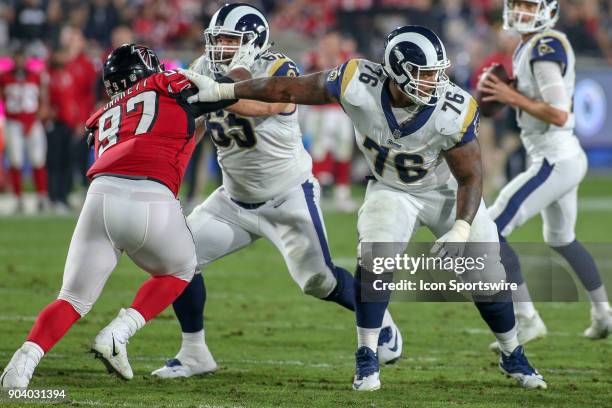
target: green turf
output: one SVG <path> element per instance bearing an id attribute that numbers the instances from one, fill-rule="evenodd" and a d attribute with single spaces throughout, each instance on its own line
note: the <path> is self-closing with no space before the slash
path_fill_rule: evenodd
<path id="1" fill-rule="evenodd" d="M 207 342 L 222 367 L 218 373 L 205 377 L 167 381 L 156 380 L 147 375 L 176 353 L 181 333 L 171 311 L 166 311 L 134 337 L 128 347 L 135 378 L 128 383 L 106 374 L 101 363 L 87 352 L 96 333 L 115 316 L 119 308 L 129 305 L 137 287 L 148 276 L 124 258 L 109 280 L 100 299 L 88 316 L 78 323 L 40 364 L 31 383 L 32 388 L 66 389 L 69 403 L 76 406 L 279 407 L 442 407 L 453 406 L 488 407 L 546 406 L 557 407 L 612 407 L 612 340 L 589 342 L 579 336 L 588 323 L 588 305 L 584 303 L 549 303 L 538 306 L 551 331 L 548 339 L 527 346 L 530 361 L 545 375 L 550 384 L 547 391 L 525 391 L 500 374 L 496 367 L 496 356 L 486 350 L 491 338 L 472 304 L 394 303 L 390 308 L 405 337 L 404 357 L 397 365 L 382 369 L 383 390 L 364 394 L 349 390 L 354 366 L 355 332 L 353 315 L 331 304 L 303 296 L 288 275 L 281 257 L 269 243 L 259 240 L 255 245 L 212 265 L 207 271 Z M 64 261 L 75 220 L 47 218 L 0 218 L 0 367 L 4 366 L 26 335 L 38 311 L 55 297 L 60 287 Z M 346 267 L 352 269 L 356 243 L 355 215 L 325 214 L 332 254 Z M 612 209 L 579 212 L 578 236 L 585 241 L 609 242 Z M 580 197 L 598 198 L 609 195 L 610 178 L 591 178 L 581 188 Z M 536 219 L 515 232 L 513 241 L 541 241 L 541 223 Z M 424 232 L 417 237 L 425 241 L 430 236 Z M 15 403 L 5 400 L 0 403 L 9 406 Z"/>

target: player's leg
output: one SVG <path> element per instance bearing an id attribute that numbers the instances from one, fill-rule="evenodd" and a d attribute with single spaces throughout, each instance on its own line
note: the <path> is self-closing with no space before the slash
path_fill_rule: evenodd
<path id="1" fill-rule="evenodd" d="M 612 314 L 609 304 L 606 290 L 594 260 L 590 253 L 576 238 L 574 229 L 577 215 L 577 186 L 569 192 L 542 211 L 544 240 L 549 246 L 566 259 L 587 292 L 591 303 L 591 326 L 585 330 L 584 336 L 593 339 L 601 339 L 607 337 L 612 331 Z"/>
<path id="2" fill-rule="evenodd" d="M 1 385 L 6 388 L 17 387 L 27 387 L 35 368 L 44 354 L 52 348 L 78 319 L 88 313 L 98 297 L 108 277 L 114 268 L 120 256 L 120 252 L 109 239 L 104 225 L 103 212 L 104 196 L 90 191 L 87 195 L 84 205 L 72 237 L 65 266 L 63 282 L 58 298 L 47 306 L 38 316 L 24 344 L 15 354 L 5 369 L 0 380 Z M 25 370 L 17 370 L 16 367 L 23 367 Z"/>
<path id="3" fill-rule="evenodd" d="M 240 214 L 239 207 L 228 198 L 222 187 L 216 191 L 203 203 L 194 209 L 187 219 L 195 242 L 198 266 L 204 268 L 213 261 L 247 246 L 259 237 L 245 230 L 246 225 L 238 225 L 247 221 Z M 197 272 L 185 290 L 173 303 L 173 308 L 181 326 L 182 336 L 182 343 L 179 351 L 173 359 L 168 360 L 164 366 L 152 372 L 152 375 L 164 378 L 189 377 L 195 375 L 213 372 L 217 369 L 217 365 L 205 342 L 204 318 L 203 314 L 206 300 L 206 290 L 202 273 Z"/>
<path id="4" fill-rule="evenodd" d="M 23 212 L 24 208 L 24 205 L 22 197 L 22 169 L 24 162 L 25 137 L 22 124 L 17 121 L 6 119 L 6 130 L 5 134 L 6 138 L 6 152 L 9 164 L 8 174 L 13 193 L 17 200 L 16 212 Z"/>
<path id="5" fill-rule="evenodd" d="M 195 246 L 181 210 L 180 204 L 168 188 L 157 182 L 142 180 L 131 180 L 112 177 L 100 177 L 95 180 L 90 189 L 96 188 L 107 193 L 104 203 L 104 220 L 109 236 L 116 246 L 127 253 L 136 264 L 153 276 L 142 284 L 129 308 L 121 310 L 117 318 L 99 332 L 92 345 L 92 349 L 108 368 L 126 379 L 132 378 L 133 374 L 127 356 L 127 342 L 138 330 L 176 300 L 192 279 L 196 266 Z"/>
<path id="6" fill-rule="evenodd" d="M 31 127 L 25 141 L 25 146 L 29 161 L 32 167 L 34 183 L 38 197 L 38 210 L 42 211 L 48 208 L 47 185 L 47 170 L 46 166 L 47 144 L 47 140 L 45 135 L 45 131 L 41 123 L 37 121 Z"/>
<path id="7" fill-rule="evenodd" d="M 333 148 L 332 153 L 334 161 L 334 176 L 335 180 L 334 194 L 335 206 L 337 210 L 345 212 L 353 212 L 358 209 L 358 205 L 352 200 L 351 193 L 351 162 L 354 146 L 354 133 L 352 121 L 339 107 L 328 110 L 328 119 L 325 123 L 329 129 L 328 133 L 333 136 Z"/>
<path id="8" fill-rule="evenodd" d="M 328 134 L 326 134 L 326 126 L 325 118 L 327 107 L 315 107 L 309 107 L 305 123 L 307 132 L 310 134 L 312 142 L 310 149 L 310 154 L 313 160 L 313 174 L 319 181 L 324 189 L 333 184 L 333 158 L 330 150 L 333 142 Z"/>
<path id="9" fill-rule="evenodd" d="M 496 292 L 480 292 L 472 293 L 475 306 L 483 319 L 495 336 L 501 350 L 499 367 L 503 372 L 517 380 L 522 387 L 529 388 L 546 388 L 547 386 L 543 378 L 529 363 L 519 343 L 511 293 L 506 290 Z M 475 283 L 481 281 L 487 283 L 496 283 L 504 281 L 506 276 L 500 257 L 497 228 L 490 216 L 482 200 L 480 206 L 471 226 L 470 237 L 463 256 L 474 259 L 481 257 L 485 259 L 483 270 L 466 271 L 458 277 L 462 280 Z M 426 205 L 421 214 L 424 222 L 432 231 L 436 237 L 440 237 L 451 228 L 456 218 L 456 189 L 455 184 L 451 183 L 448 190 L 432 191 L 419 196 Z"/>
<path id="10" fill-rule="evenodd" d="M 521 344 L 545 336 L 547 332 L 545 325 L 535 309 L 526 284 L 523 277 L 518 256 L 506 239 L 515 228 L 519 227 L 555 200 L 564 191 L 559 191 L 564 183 L 558 176 L 556 165 L 544 160 L 534 163 L 525 171 L 513 179 L 507 186 L 503 188 L 489 212 L 496 224 L 498 229 L 502 262 L 505 268 L 508 281 L 518 284 L 518 289 L 512 294 L 515 299 L 515 312 L 517 316 L 519 340 Z M 498 352 L 496 343 L 491 343 L 491 349 Z"/>
<path id="11" fill-rule="evenodd" d="M 421 206 L 411 195 L 388 187 L 373 180 L 368 186 L 364 202 L 358 214 L 359 259 L 355 275 L 355 305 L 357 333 L 356 371 L 352 387 L 359 391 L 375 390 L 380 388 L 377 348 L 381 334 L 381 327 L 385 324 L 384 319 L 389 300 L 390 293 L 386 291 L 379 292 L 374 300 L 364 295 L 371 291 L 373 273 L 365 269 L 364 259 L 378 257 L 393 257 L 399 253 L 403 253 L 408 242 L 419 225 L 418 216 Z"/>
<path id="12" fill-rule="evenodd" d="M 262 235 L 268 239 L 279 249 L 285 260 L 292 277 L 304 293 L 322 299 L 334 302 L 350 310 L 354 310 L 353 276 L 346 270 L 333 264 L 327 242 L 326 232 L 321 212 L 319 206 L 319 186 L 317 180 L 313 178 L 295 187 L 285 195 L 270 203 L 259 211 L 261 219 L 260 227 Z"/>

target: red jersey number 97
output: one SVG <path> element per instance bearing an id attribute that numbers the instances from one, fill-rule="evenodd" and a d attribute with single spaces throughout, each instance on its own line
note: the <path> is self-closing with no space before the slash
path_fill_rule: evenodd
<path id="1" fill-rule="evenodd" d="M 153 126 L 157 111 L 157 93 L 154 91 L 147 91 L 138 94 L 128 99 L 125 104 L 125 115 L 135 111 L 140 107 L 141 115 L 133 135 L 134 136 L 149 132 Z M 114 145 L 119 141 L 119 134 L 123 112 L 123 105 L 121 104 L 110 109 L 99 118 L 98 127 L 98 139 L 99 143 L 98 158 L 109 148 Z"/>

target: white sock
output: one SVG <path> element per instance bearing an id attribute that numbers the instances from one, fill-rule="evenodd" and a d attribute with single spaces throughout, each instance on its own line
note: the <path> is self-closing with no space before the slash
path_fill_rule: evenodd
<path id="1" fill-rule="evenodd" d="M 196 366 L 200 364 L 204 361 L 206 361 L 206 357 L 210 355 L 205 340 L 205 334 L 204 330 L 193 333 L 182 333 L 182 343 L 181 348 L 176 357 L 179 360 L 185 365 L 189 365 Z"/>
<path id="2" fill-rule="evenodd" d="M 22 347 L 23 348 L 33 356 L 36 363 L 37 366 L 38 364 L 44 355 L 44 351 L 39 345 L 35 343 L 30 341 L 25 341 Z"/>
<path id="3" fill-rule="evenodd" d="M 394 322 L 390 313 L 388 310 L 389 309 L 386 309 L 383 317 L 382 326 L 383 327 L 393 326 L 394 324 Z"/>
<path id="4" fill-rule="evenodd" d="M 598 288 L 587 293 L 591 301 L 592 308 L 597 315 L 600 315 L 604 314 L 609 313 L 610 306 L 608 300 L 606 290 L 603 284 Z"/>
<path id="5" fill-rule="evenodd" d="M 530 297 L 528 289 L 524 282 L 519 285 L 513 294 L 513 299 L 515 299 L 514 305 L 514 309 L 515 313 L 527 318 L 532 318 L 536 314 L 536 310 Z"/>
<path id="6" fill-rule="evenodd" d="M 182 348 L 187 349 L 197 347 L 201 347 L 205 345 L 205 333 L 203 329 L 194 333 L 182 333 Z"/>
<path id="7" fill-rule="evenodd" d="M 503 333 L 494 333 L 495 336 L 502 351 L 505 355 L 510 355 L 515 348 L 519 346 L 519 341 L 518 343 L 516 324 L 512 329 L 507 332 Z"/>
<path id="8" fill-rule="evenodd" d="M 358 348 L 365 346 L 369 348 L 376 353 L 378 345 L 378 339 L 380 331 L 380 328 L 373 328 L 375 329 L 357 327 Z"/>
<path id="9" fill-rule="evenodd" d="M 131 337 L 141 328 L 146 324 L 144 317 L 136 310 L 132 308 L 127 308 L 124 315 L 123 320 L 127 326 L 129 330 L 129 336 Z"/>

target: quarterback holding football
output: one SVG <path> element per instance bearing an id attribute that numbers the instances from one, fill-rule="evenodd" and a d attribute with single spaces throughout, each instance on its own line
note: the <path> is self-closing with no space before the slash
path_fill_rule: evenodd
<path id="1" fill-rule="evenodd" d="M 514 87 L 492 74 L 488 75 L 478 84 L 484 103 L 497 102 L 509 105 L 515 109 L 522 142 L 530 158 L 530 166 L 504 187 L 490 210 L 491 216 L 495 220 L 502 243 L 514 230 L 538 214 L 542 215 L 544 240 L 554 250 L 567 260 L 587 292 L 591 303 L 591 324 L 584 332 L 584 336 L 591 339 L 605 338 L 612 330 L 612 317 L 605 287 L 592 256 L 576 238 L 577 200 L 578 187 L 587 172 L 587 158 L 574 132 L 575 120 L 572 105 L 576 77 L 574 52 L 565 34 L 553 28 L 559 17 L 559 2 L 555 0 L 506 0 L 504 4 L 504 29 L 518 31 L 522 39 L 513 56 Z M 520 285 L 514 295 L 520 344 L 547 335 L 547 330 L 532 301 L 521 271 L 518 257 L 509 245 L 502 245 L 502 259 L 510 281 Z M 496 341 L 490 348 L 499 349 Z"/>

